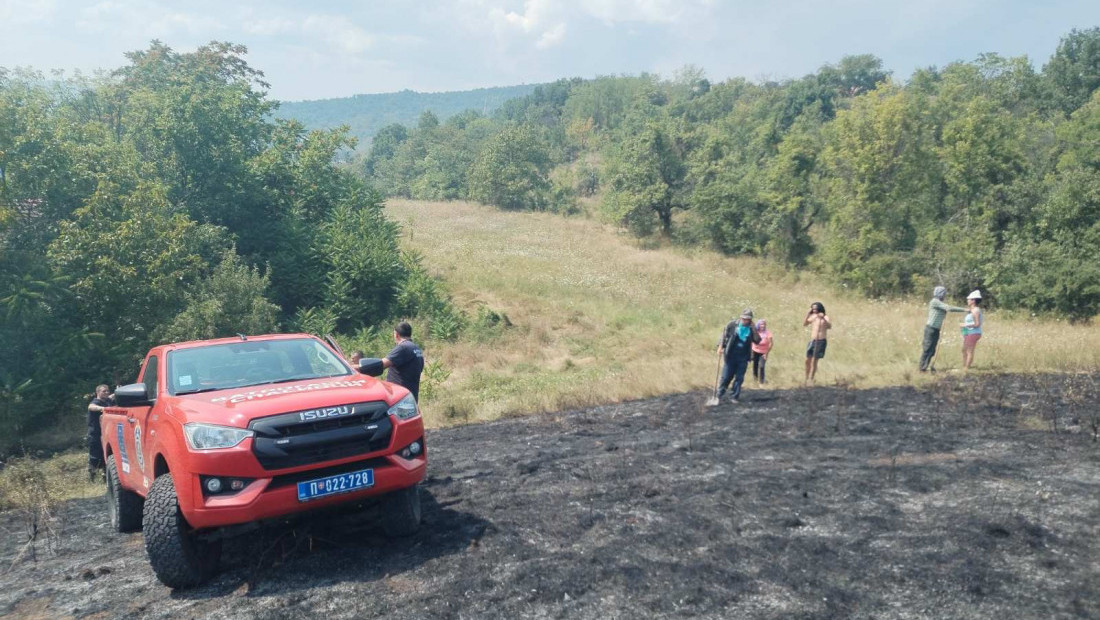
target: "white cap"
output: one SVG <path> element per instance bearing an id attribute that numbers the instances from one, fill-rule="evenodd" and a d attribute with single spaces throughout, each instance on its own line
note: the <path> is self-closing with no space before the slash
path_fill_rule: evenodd
<path id="1" fill-rule="evenodd" d="M 976 289 L 970 293 L 967 297 L 967 300 L 974 299 L 978 299 L 978 300 L 982 299 L 982 294 L 981 296 L 980 290 Z"/>

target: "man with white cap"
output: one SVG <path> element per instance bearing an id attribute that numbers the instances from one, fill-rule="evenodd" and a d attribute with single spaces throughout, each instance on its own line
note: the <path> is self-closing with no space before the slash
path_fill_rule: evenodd
<path id="1" fill-rule="evenodd" d="M 752 321 L 753 315 L 751 309 L 745 308 L 738 319 L 732 320 L 727 324 L 718 347 L 718 352 L 724 355 L 724 367 L 716 398 L 720 400 L 731 380 L 734 380 L 731 392 L 731 400 L 734 404 L 738 402 L 748 363 L 752 353 L 752 344 L 759 344 L 760 337 Z"/>
<path id="2" fill-rule="evenodd" d="M 944 318 L 948 312 L 967 312 L 966 308 L 947 305 L 943 301 L 946 295 L 946 289 L 942 286 L 935 286 L 932 298 L 929 303 L 927 320 L 924 332 L 920 362 L 920 372 L 926 372 L 935 355 Z"/>

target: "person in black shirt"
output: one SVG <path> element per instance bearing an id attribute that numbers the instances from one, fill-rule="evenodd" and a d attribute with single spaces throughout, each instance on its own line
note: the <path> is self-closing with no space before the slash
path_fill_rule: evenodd
<path id="1" fill-rule="evenodd" d="M 382 361 L 384 368 L 388 368 L 387 381 L 407 388 L 418 402 L 420 380 L 424 365 L 423 353 L 418 345 L 411 340 L 412 328 L 408 322 L 402 321 L 395 326 L 394 335 L 396 346 Z"/>
<path id="2" fill-rule="evenodd" d="M 88 425 L 88 433 L 87 437 L 89 450 L 88 465 L 89 480 L 94 481 L 96 472 L 104 467 L 105 463 L 101 440 L 100 416 L 105 408 L 113 405 L 113 398 L 107 385 L 102 384 L 96 387 L 95 395 L 87 407 Z"/>

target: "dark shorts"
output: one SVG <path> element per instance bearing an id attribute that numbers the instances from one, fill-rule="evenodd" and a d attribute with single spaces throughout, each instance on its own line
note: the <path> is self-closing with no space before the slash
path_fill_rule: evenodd
<path id="1" fill-rule="evenodd" d="M 812 358 L 821 359 L 825 357 L 827 344 L 827 340 L 821 339 L 823 340 L 811 340 L 808 345 L 806 351 L 806 358 Z"/>

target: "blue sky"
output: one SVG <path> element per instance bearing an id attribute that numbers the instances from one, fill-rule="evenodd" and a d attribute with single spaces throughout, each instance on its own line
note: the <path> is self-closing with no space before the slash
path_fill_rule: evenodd
<path id="1" fill-rule="evenodd" d="M 687 63 L 702 68 L 713 82 L 737 75 L 752 79 L 799 77 L 847 54 L 874 53 L 897 78 L 907 78 L 915 68 L 971 59 L 984 52 L 1028 56 L 1039 69 L 1069 29 L 1100 26 L 1100 0 L 919 0 L 908 2 L 857 0 L 767 2 L 730 0 L 441 0 L 290 2 L 283 0 L 107 0 L 87 2 L 72 0 L 0 0 L 0 66 L 91 71 L 123 65 L 125 51 L 144 48 L 154 38 L 184 52 L 213 39 L 246 44 L 250 64 L 266 73 L 273 97 L 290 101 L 402 90 L 438 91 L 550 81 L 562 77 L 651 72 L 669 75 Z"/>

